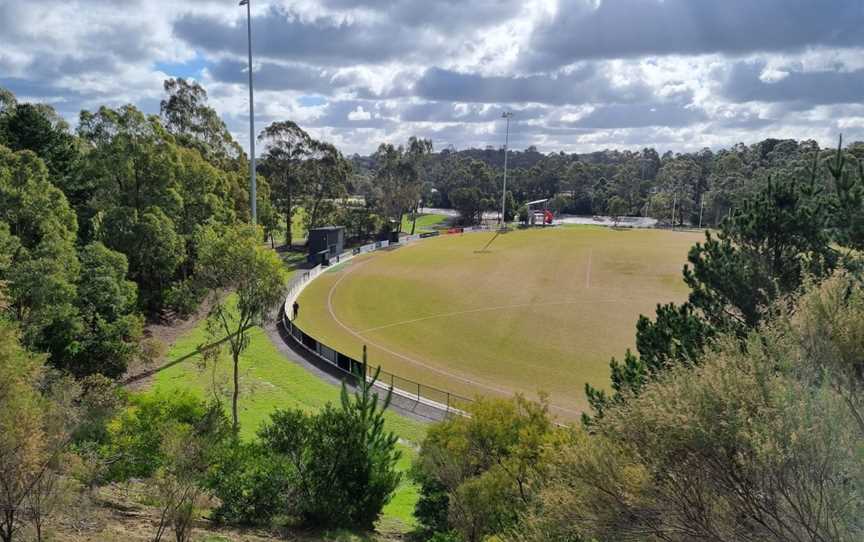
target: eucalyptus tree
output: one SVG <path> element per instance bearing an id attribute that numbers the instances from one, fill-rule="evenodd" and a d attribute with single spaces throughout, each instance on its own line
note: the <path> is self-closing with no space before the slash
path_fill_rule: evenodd
<path id="1" fill-rule="evenodd" d="M 82 247 L 76 247 L 77 224 L 75 215 L 62 192 L 49 181 L 49 174 L 43 162 L 30 151 L 12 152 L 0 146 L 0 208 L 6 210 L 0 220 L 0 248 L 4 254 L 0 259 L 0 282 L 8 283 L 11 312 L 21 327 L 25 344 L 32 349 L 49 353 L 50 363 L 79 377 L 99 372 L 110 377 L 119 377 L 139 351 L 138 343 L 142 330 L 142 321 L 136 312 L 137 292 L 134 284 L 126 280 L 127 260 L 122 254 L 108 249 L 100 243 L 91 243 Z"/>
<path id="2" fill-rule="evenodd" d="M 391 144 L 381 144 L 375 154 L 375 158 L 378 165 L 375 175 L 375 181 L 381 193 L 379 201 L 382 215 L 388 220 L 396 224 L 397 231 L 401 231 L 402 216 L 408 211 L 417 209 L 422 191 L 421 164 L 427 155 L 431 153 L 432 145 L 431 140 L 419 139 L 412 136 L 409 140 L 407 146 L 395 146 Z"/>
<path id="3" fill-rule="evenodd" d="M 283 214 L 286 226 L 285 245 L 290 248 L 293 242 L 292 227 L 295 210 L 305 188 L 304 175 L 309 169 L 303 167 L 303 161 L 312 158 L 319 143 L 315 141 L 293 121 L 277 121 L 266 128 L 258 135 L 258 140 L 265 144 L 265 152 L 260 162 L 260 169 L 268 177 L 272 190 L 272 201 L 277 210 Z"/>
<path id="4" fill-rule="evenodd" d="M 164 126 L 182 145 L 197 148 L 207 160 L 223 169 L 234 169 L 245 166 L 244 153 L 238 143 L 234 140 L 225 124 L 214 109 L 207 104 L 208 97 L 206 90 L 195 81 L 188 81 L 182 78 L 164 80 L 163 88 L 167 96 L 160 102 L 160 112 Z"/>
<path id="5" fill-rule="evenodd" d="M 259 245 L 260 233 L 255 226 L 236 226 L 222 229 L 208 228 L 202 231 L 198 276 L 210 291 L 214 301 L 208 317 L 212 327 L 218 330 L 228 343 L 233 365 L 232 419 L 234 432 L 239 431 L 240 357 L 250 343 L 249 330 L 270 318 L 273 310 L 284 298 L 283 293 L 286 278 L 282 263 L 277 254 Z M 226 297 L 220 294 L 226 290 L 234 291 L 234 297 Z"/>
<path id="6" fill-rule="evenodd" d="M 310 147 L 310 154 L 304 162 L 302 175 L 305 183 L 303 200 L 306 213 L 304 223 L 307 230 L 311 228 L 321 226 L 334 218 L 337 211 L 336 201 L 347 196 L 348 181 L 351 171 L 351 165 L 334 145 L 320 141 L 314 141 Z"/>

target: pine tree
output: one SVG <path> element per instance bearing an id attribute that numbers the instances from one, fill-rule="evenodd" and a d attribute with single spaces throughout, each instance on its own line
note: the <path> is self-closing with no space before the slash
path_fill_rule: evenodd
<path id="1" fill-rule="evenodd" d="M 363 353 L 362 374 L 355 374 L 357 385 L 354 394 L 350 395 L 344 382 L 341 391 L 341 406 L 343 411 L 352 418 L 360 435 L 362 444 L 365 448 L 369 477 L 364 495 L 358 497 L 356 501 L 357 511 L 356 517 L 363 527 L 371 528 L 383 507 L 390 499 L 401 479 L 401 474 L 394 469 L 402 453 L 396 447 L 399 437 L 385 429 L 384 412 L 391 403 L 392 389 L 388 390 L 383 400 L 379 402 L 379 392 L 375 389 L 382 368 L 377 367 L 369 379 L 366 348 L 364 344 Z"/>
<path id="2" fill-rule="evenodd" d="M 769 179 L 766 185 L 723 221 L 719 234 L 706 233 L 706 241 L 695 245 L 690 251 L 683 272 L 684 280 L 691 290 L 687 302 L 681 305 L 658 305 L 654 321 L 642 315 L 637 325 L 636 339 L 638 355 L 628 351 L 621 362 L 613 358 L 610 363 L 613 394 L 586 385 L 586 395 L 595 415 L 601 417 L 606 408 L 638 393 L 644 385 L 670 366 L 697 362 L 700 355 L 716 334 L 730 332 L 741 337 L 760 324 L 779 300 L 799 290 L 808 277 L 819 279 L 828 276 L 838 264 L 839 255 L 832 245 L 828 230 L 830 211 L 827 198 L 817 184 L 818 157 L 814 157 L 809 182 Z M 585 413 L 583 420 L 587 426 L 591 424 L 591 417 Z"/>

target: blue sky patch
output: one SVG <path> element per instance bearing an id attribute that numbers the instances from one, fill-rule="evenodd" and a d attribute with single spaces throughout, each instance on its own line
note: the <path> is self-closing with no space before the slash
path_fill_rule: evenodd
<path id="1" fill-rule="evenodd" d="M 300 96 L 297 100 L 300 106 L 305 107 L 311 107 L 323 105 L 327 103 L 327 99 L 321 96 L 311 95 Z"/>
<path id="2" fill-rule="evenodd" d="M 200 79 L 201 73 L 208 63 L 201 55 L 183 63 L 163 62 L 154 62 L 154 68 L 174 77 L 191 78 Z"/>

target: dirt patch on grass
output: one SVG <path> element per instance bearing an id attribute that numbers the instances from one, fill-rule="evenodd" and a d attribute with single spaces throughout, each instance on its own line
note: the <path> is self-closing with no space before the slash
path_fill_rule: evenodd
<path id="1" fill-rule="evenodd" d="M 50 524 L 51 539 L 66 542 L 150 542 L 156 530 L 160 511 L 158 507 L 152 504 L 144 483 L 135 481 L 125 484 L 112 484 L 75 498 Z M 347 533 L 326 533 L 303 530 L 253 528 L 243 529 L 216 524 L 207 518 L 208 510 L 202 510 L 195 522 L 191 540 L 198 542 L 272 542 L 279 541 L 314 542 L 395 542 L 404 540 L 400 534 L 388 532 L 387 527 L 381 527 L 380 532 L 358 535 Z M 169 530 L 162 540 L 173 540 L 173 533 Z"/>
<path id="2" fill-rule="evenodd" d="M 197 326 L 202 320 L 206 318 L 213 305 L 214 301 L 211 296 L 207 296 L 196 312 L 184 318 L 168 315 L 161 318 L 157 321 L 149 322 L 145 327 L 145 341 L 150 342 L 157 350 L 157 354 L 150 363 L 138 363 L 129 367 L 123 379 L 124 386 L 131 391 L 135 391 L 147 389 L 152 385 L 154 376 L 167 361 L 167 354 L 176 341 L 182 336 Z"/>

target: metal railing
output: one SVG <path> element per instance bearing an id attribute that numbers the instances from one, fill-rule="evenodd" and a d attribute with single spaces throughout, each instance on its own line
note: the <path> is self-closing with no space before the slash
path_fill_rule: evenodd
<path id="1" fill-rule="evenodd" d="M 332 264 L 329 268 L 319 265 L 307 270 L 301 270 L 293 277 L 289 285 L 281 317 L 283 328 L 294 341 L 305 350 L 349 377 L 354 378 L 363 373 L 363 363 L 324 344 L 298 327 L 288 316 L 292 311 L 293 304 L 307 284 L 331 267 L 346 263 L 356 256 L 390 246 L 388 241 L 378 241 L 345 252 L 332 259 Z M 371 364 L 367 364 L 367 380 L 371 379 L 376 371 L 380 371 L 376 385 L 404 398 L 414 400 L 441 411 L 448 415 L 453 414 L 465 415 L 465 408 L 475 401 L 466 397 L 409 379 L 384 370 Z M 437 235 L 428 233 L 401 237 L 399 245 L 416 242 L 421 239 Z M 448 229 L 447 234 L 456 234 L 489 231 L 486 227 Z"/>
<path id="2" fill-rule="evenodd" d="M 447 415 L 454 414 L 463 415 L 465 409 L 473 400 L 457 394 L 402 377 L 367 363 L 365 378 L 370 382 L 378 370 L 378 378 L 374 385 L 407 399 L 418 402 L 442 412 Z M 363 373 L 364 364 L 359 360 L 355 359 L 324 344 L 305 332 L 293 323 L 283 311 L 281 324 L 296 344 L 348 377 L 356 378 Z"/>

